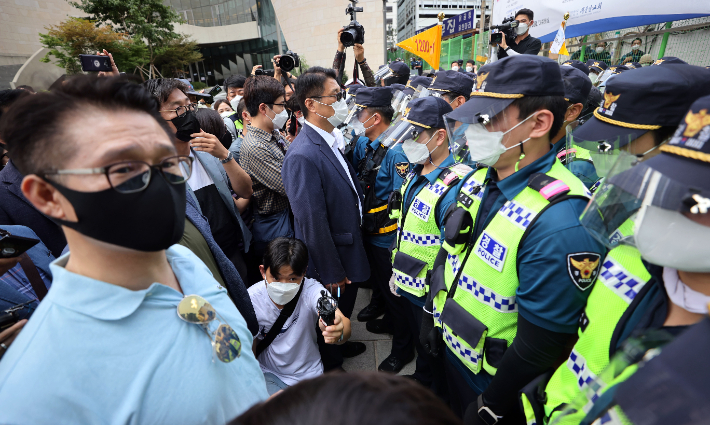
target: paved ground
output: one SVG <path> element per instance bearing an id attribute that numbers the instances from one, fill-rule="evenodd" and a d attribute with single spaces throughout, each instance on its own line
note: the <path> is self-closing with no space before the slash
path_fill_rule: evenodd
<path id="1" fill-rule="evenodd" d="M 369 302 L 372 290 L 360 288 L 351 321 L 352 331 L 351 341 L 359 341 L 365 343 L 367 347 L 367 351 L 357 357 L 344 360 L 343 368 L 347 371 L 357 371 L 361 370 L 376 371 L 379 364 L 390 354 L 392 342 L 392 336 L 388 334 L 379 335 L 368 332 L 364 323 L 357 321 L 356 316 Z M 400 375 L 410 375 L 414 373 L 415 367 L 415 361 L 412 361 L 401 370 Z"/>

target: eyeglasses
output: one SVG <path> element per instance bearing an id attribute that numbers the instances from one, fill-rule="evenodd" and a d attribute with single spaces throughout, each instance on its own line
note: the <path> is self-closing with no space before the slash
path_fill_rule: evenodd
<path id="1" fill-rule="evenodd" d="M 176 185 L 186 182 L 191 176 L 193 158 L 186 156 L 176 156 L 162 160 L 158 165 L 152 165 L 142 161 L 126 161 L 113 164 L 104 167 L 80 169 L 59 170 L 52 172 L 43 173 L 44 176 L 59 175 L 85 175 L 104 174 L 108 180 L 110 187 L 120 193 L 127 194 L 143 191 L 150 183 L 152 176 L 152 170 L 159 172 L 167 182 Z"/>
<path id="2" fill-rule="evenodd" d="M 158 112 L 175 112 L 179 118 L 184 117 L 187 113 L 191 111 L 195 111 L 197 107 L 197 103 L 191 103 L 191 104 L 183 106 L 179 106 L 179 107 L 173 110 L 162 110 Z"/>
<path id="3" fill-rule="evenodd" d="M 340 91 L 340 92 L 334 95 L 312 96 L 314 97 L 311 98 L 318 98 L 331 97 L 335 97 L 337 102 L 338 101 L 345 99 L 347 95 L 347 92 L 343 90 Z"/>
<path id="4" fill-rule="evenodd" d="M 177 313 L 180 318 L 186 322 L 199 325 L 209 336 L 214 348 L 214 352 L 217 358 L 224 363 L 228 363 L 239 357 L 241 353 L 241 343 L 237 334 L 216 311 L 210 303 L 199 295 L 188 295 L 181 300 L 177 307 Z M 216 320 L 220 323 L 215 331 L 210 331 L 210 323 Z"/>
<path id="5" fill-rule="evenodd" d="M 277 106 L 281 106 L 285 108 L 286 106 L 287 108 L 287 104 L 285 103 L 271 103 L 268 105 Z"/>

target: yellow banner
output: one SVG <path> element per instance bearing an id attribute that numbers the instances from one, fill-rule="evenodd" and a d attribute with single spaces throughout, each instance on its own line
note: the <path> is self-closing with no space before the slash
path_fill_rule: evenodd
<path id="1" fill-rule="evenodd" d="M 438 70 L 440 65 L 442 29 L 441 25 L 435 25 L 435 26 L 415 36 L 400 42 L 397 46 L 420 57 L 431 66 L 434 70 Z"/>

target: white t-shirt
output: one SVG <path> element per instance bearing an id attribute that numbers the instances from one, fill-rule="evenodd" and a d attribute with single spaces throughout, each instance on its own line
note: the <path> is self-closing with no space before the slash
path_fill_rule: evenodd
<path id="1" fill-rule="evenodd" d="M 269 346 L 258 358 L 262 371 L 273 373 L 286 384 L 290 386 L 302 380 L 317 377 L 323 373 L 323 367 L 317 343 L 317 332 L 318 322 L 317 301 L 325 289 L 317 280 L 305 278 L 303 283 L 304 287 L 293 313 L 286 321 L 280 333 Z M 260 340 L 264 338 L 280 315 L 280 311 L 269 297 L 264 280 L 247 288 L 258 320 L 259 332 L 255 338 Z"/>

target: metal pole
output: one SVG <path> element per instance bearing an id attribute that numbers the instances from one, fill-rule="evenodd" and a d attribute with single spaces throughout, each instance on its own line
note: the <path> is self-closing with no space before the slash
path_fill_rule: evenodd
<path id="1" fill-rule="evenodd" d="M 281 30 L 278 18 L 275 19 L 276 25 L 277 41 L 278 55 L 282 55 L 284 53 L 283 50 L 281 35 Z"/>
<path id="2" fill-rule="evenodd" d="M 479 36 L 478 40 L 479 44 L 477 51 L 477 55 L 484 56 L 484 52 L 485 52 L 484 48 L 487 41 L 484 39 L 483 35 L 485 31 L 486 15 L 486 0 L 481 0 L 481 17 L 479 21 Z M 477 57 L 475 62 L 478 63 Z"/>
<path id="3" fill-rule="evenodd" d="M 387 10 L 387 0 L 382 0 L 382 4 L 383 26 L 383 48 L 384 54 L 383 59 L 383 63 L 387 64 L 387 54 L 388 50 L 387 35 L 387 21 L 386 16 Z"/>
<path id="4" fill-rule="evenodd" d="M 658 56 L 658 60 L 665 56 L 665 51 L 670 33 L 666 31 L 663 35 L 661 44 Z M 665 26 L 666 30 L 670 29 L 672 26 L 672 22 L 667 22 Z"/>

